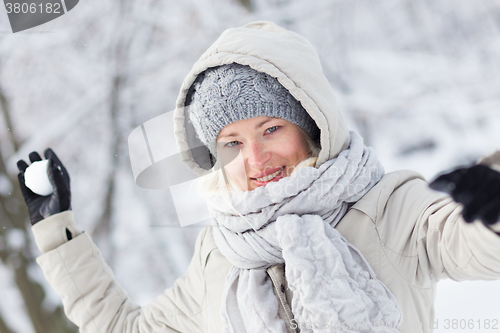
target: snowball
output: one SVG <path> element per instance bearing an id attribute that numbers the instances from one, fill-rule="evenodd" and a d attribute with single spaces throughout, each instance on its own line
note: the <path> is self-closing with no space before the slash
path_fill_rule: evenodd
<path id="1" fill-rule="evenodd" d="M 25 177 L 25 184 L 30 190 L 39 195 L 43 196 L 47 196 L 53 193 L 53 188 L 48 177 L 47 171 L 48 165 L 48 160 L 33 162 L 26 170 L 24 175 Z"/>

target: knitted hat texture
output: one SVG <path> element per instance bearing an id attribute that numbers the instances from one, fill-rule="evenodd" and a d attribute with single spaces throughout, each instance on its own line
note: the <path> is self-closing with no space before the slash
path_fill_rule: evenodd
<path id="1" fill-rule="evenodd" d="M 201 73 L 192 88 L 190 104 L 188 108 L 189 118 L 193 125 L 197 135 L 202 142 L 208 146 L 214 143 L 220 131 L 229 124 L 240 120 L 263 116 L 282 118 L 300 127 L 315 141 L 319 136 L 319 130 L 315 122 L 297 100 L 279 83 L 277 79 L 265 73 L 259 72 L 247 66 L 234 63 L 210 68 Z"/>

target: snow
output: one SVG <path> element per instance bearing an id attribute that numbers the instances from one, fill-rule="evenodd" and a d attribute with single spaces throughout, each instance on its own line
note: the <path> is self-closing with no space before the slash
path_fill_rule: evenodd
<path id="1" fill-rule="evenodd" d="M 457 282 L 449 280 L 443 280 L 438 285 L 435 308 L 436 308 L 436 318 L 433 324 L 436 328 L 433 332 L 440 333 L 453 331 L 455 319 L 459 329 L 455 328 L 455 332 L 466 332 L 470 333 L 495 331 L 500 329 L 499 305 L 500 295 L 500 281 L 467 281 Z M 492 329 L 495 319 L 497 323 L 496 329 Z M 489 320 L 490 328 L 484 326 Z"/>
<path id="2" fill-rule="evenodd" d="M 27 316 L 21 296 L 13 281 L 13 272 L 7 267 L 0 265 L 0 310 L 2 317 L 10 327 L 16 328 L 15 332 L 30 333 L 35 333 L 28 316 Z"/>
<path id="3" fill-rule="evenodd" d="M 12 190 L 12 185 L 9 179 L 6 175 L 2 174 L 0 174 L 0 195 L 8 195 Z"/>
<path id="4" fill-rule="evenodd" d="M 53 188 L 48 176 L 47 170 L 49 161 L 47 160 L 33 162 L 25 171 L 25 185 L 32 191 L 36 194 L 43 196 L 47 196 L 53 192 Z"/>
<path id="5" fill-rule="evenodd" d="M 25 241 L 24 234 L 20 229 L 12 229 L 6 233 L 6 240 L 7 246 L 8 248 L 16 250 L 22 249 L 25 245 Z"/>

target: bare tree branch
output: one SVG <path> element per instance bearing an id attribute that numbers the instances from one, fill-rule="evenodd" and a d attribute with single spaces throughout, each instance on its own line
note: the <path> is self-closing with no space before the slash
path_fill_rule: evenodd
<path id="1" fill-rule="evenodd" d="M 119 5 L 119 16 L 117 22 L 117 31 L 121 31 L 122 33 L 116 43 L 110 50 L 110 63 L 115 69 L 115 73 L 112 79 L 112 86 L 110 94 L 110 105 L 109 114 L 111 122 L 111 133 L 112 133 L 110 150 L 111 164 L 108 170 L 106 193 L 104 199 L 104 207 L 100 217 L 97 219 L 98 223 L 92 234 L 97 240 L 101 239 L 100 246 L 103 250 L 106 249 L 103 253 L 109 265 L 113 268 L 114 260 L 114 247 L 111 239 L 112 231 L 113 199 L 114 200 L 116 184 L 116 172 L 119 162 L 119 149 L 123 141 L 122 132 L 119 123 L 119 116 L 121 97 L 126 79 L 125 72 L 127 72 L 128 55 L 130 42 L 134 34 L 126 34 L 123 30 L 121 26 L 123 18 L 127 15 L 127 0 L 122 0 Z"/>
<path id="2" fill-rule="evenodd" d="M 253 10 L 253 9 L 252 5 L 251 0 L 240 0 L 236 1 L 238 2 L 250 12 L 254 11 Z"/>
<path id="3" fill-rule="evenodd" d="M 12 144 L 15 151 L 19 150 L 20 143 L 19 143 L 15 134 L 15 130 L 10 116 L 8 102 L 4 92 L 3 89 L 0 89 L 0 108 L 2 109 L 2 113 L 6 124 L 9 136 L 10 141 Z"/>
<path id="4" fill-rule="evenodd" d="M 14 331 L 10 328 L 8 327 L 1 314 L 0 315 L 0 333 L 14 333 Z"/>
<path id="5" fill-rule="evenodd" d="M 0 195 L 0 212 L 3 221 L 8 221 L 10 225 L 8 229 L 1 228 L 0 235 L 4 244 L 7 244 L 6 233 L 11 231 L 14 228 L 23 232 L 25 246 L 19 249 L 10 248 L 5 245 L 0 252 L 0 258 L 5 266 L 12 269 L 16 285 L 23 299 L 27 313 L 37 333 L 44 333 L 48 332 L 63 333 L 76 332 L 76 327 L 70 326 L 61 311 L 47 312 L 42 305 L 45 295 L 43 287 L 29 276 L 28 269 L 34 262 L 34 256 L 31 252 L 31 239 L 28 234 L 30 231 L 28 222 L 29 218 L 19 186 L 17 185 L 18 181 L 16 176 L 7 174 L 5 159 L 0 149 L 0 173 L 5 175 L 9 180 L 12 185 L 12 192 Z M 5 123 L 9 125 L 9 136 L 10 142 L 15 149 L 19 149 L 19 141 L 15 134 L 11 121 L 9 103 L 1 86 L 0 87 L 0 102 Z"/>
<path id="6" fill-rule="evenodd" d="M 118 151 L 121 139 L 120 138 L 117 116 L 119 107 L 119 102 L 122 83 L 122 79 L 118 75 L 113 78 L 113 86 L 111 94 L 111 101 L 110 114 L 112 126 L 111 130 L 112 134 L 111 153 L 112 160 L 107 179 L 107 186 L 104 201 L 104 208 L 98 220 L 97 226 L 92 233 L 98 238 L 103 238 L 108 241 L 106 243 L 107 253 L 104 253 L 109 264 L 112 266 L 113 262 L 113 258 L 112 242 L 110 238 L 112 231 L 112 224 L 113 200 L 115 192 L 116 172 L 115 173 L 118 163 Z"/>

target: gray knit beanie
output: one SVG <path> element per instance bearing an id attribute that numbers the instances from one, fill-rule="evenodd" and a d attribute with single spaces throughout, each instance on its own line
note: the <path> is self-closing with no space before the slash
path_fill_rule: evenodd
<path id="1" fill-rule="evenodd" d="M 319 139 L 319 130 L 314 121 L 298 101 L 279 83 L 277 79 L 265 73 L 259 72 L 247 66 L 234 63 L 210 68 L 200 74 L 191 89 L 186 105 L 189 105 L 189 117 L 200 140 L 207 146 L 214 143 L 219 133 L 226 125 L 240 120 L 263 116 L 282 118 L 300 127 L 314 140 Z"/>

